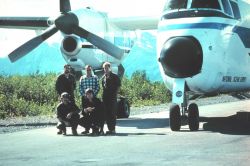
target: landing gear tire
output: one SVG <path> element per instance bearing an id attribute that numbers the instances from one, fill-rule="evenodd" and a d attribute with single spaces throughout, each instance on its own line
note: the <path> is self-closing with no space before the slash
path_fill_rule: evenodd
<path id="1" fill-rule="evenodd" d="M 118 107 L 117 114 L 117 118 L 128 118 L 130 115 L 130 106 L 128 100 L 124 97 L 120 97 L 118 100 Z"/>
<path id="2" fill-rule="evenodd" d="M 179 131 L 181 127 L 181 120 L 180 109 L 179 105 L 174 104 L 170 106 L 169 118 L 170 120 L 169 122 L 171 130 L 174 131 Z"/>
<path id="3" fill-rule="evenodd" d="M 189 129 L 192 131 L 197 131 L 199 128 L 199 112 L 197 104 L 193 103 L 189 105 L 188 110 L 188 119 Z"/>

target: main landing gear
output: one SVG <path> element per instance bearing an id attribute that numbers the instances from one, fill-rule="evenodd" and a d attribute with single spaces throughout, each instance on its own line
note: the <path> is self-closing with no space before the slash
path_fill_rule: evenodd
<path id="1" fill-rule="evenodd" d="M 191 131 L 197 131 L 199 128 L 199 112 L 197 104 L 193 103 L 191 103 L 188 107 L 187 100 L 187 95 L 185 91 L 185 80 L 183 79 L 175 79 L 174 84 L 172 99 L 174 104 L 173 103 L 170 107 L 169 116 L 170 127 L 172 131 L 179 131 L 181 127 L 181 125 L 185 125 L 188 124 Z M 180 107 L 181 105 L 181 109 Z"/>

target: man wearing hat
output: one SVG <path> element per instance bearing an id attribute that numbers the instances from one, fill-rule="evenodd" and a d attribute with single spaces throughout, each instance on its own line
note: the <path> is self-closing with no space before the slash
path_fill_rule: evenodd
<path id="1" fill-rule="evenodd" d="M 99 134 L 103 128 L 104 122 L 104 112 L 102 102 L 95 96 L 94 95 L 94 91 L 90 88 L 89 88 L 85 90 L 85 95 L 82 101 L 82 105 L 83 109 L 81 113 L 83 117 L 80 119 L 80 123 L 79 124 L 85 128 L 85 131 L 81 133 L 84 134 L 88 134 L 91 127 L 92 131 L 92 134 L 95 135 L 99 135 Z"/>
<path id="2" fill-rule="evenodd" d="M 59 122 L 58 121 L 57 127 L 59 130 L 57 134 L 61 134 L 66 135 L 66 127 L 70 127 L 71 125 L 73 135 L 78 135 L 77 132 L 77 128 L 79 120 L 79 110 L 77 106 L 72 102 L 70 101 L 69 97 L 70 97 L 68 93 L 67 92 L 63 92 L 60 97 L 61 97 L 61 101 L 58 105 L 56 111 L 57 109 L 57 118 Z"/>

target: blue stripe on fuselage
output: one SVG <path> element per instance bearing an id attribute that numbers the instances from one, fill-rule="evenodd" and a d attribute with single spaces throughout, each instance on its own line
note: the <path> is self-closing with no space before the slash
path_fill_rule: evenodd
<path id="1" fill-rule="evenodd" d="M 241 27 L 239 26 L 235 26 L 227 24 L 219 23 L 189 23 L 187 24 L 176 24 L 168 25 L 160 27 L 159 26 L 159 30 L 160 32 L 170 30 L 187 29 L 214 29 L 223 30 L 226 28 L 232 28 L 232 32 L 236 33 L 239 36 L 243 43 L 246 48 L 250 48 L 250 28 Z"/>

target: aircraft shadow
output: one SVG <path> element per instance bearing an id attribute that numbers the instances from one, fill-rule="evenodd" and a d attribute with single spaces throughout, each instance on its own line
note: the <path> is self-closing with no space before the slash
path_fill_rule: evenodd
<path id="1" fill-rule="evenodd" d="M 165 128 L 169 126 L 169 119 L 167 118 L 160 119 L 158 118 L 148 118 L 144 119 L 136 118 L 130 118 L 126 119 L 117 119 L 117 121 L 116 126 L 125 127 L 135 127 L 139 129 L 144 129 L 161 128 Z M 150 135 L 160 135 L 158 136 L 166 135 L 166 133 L 148 132 L 143 131 L 133 132 L 129 132 L 119 133 L 119 131 L 114 135 L 102 135 L 94 136 L 90 134 L 86 135 L 79 134 L 78 137 L 80 136 L 87 137 L 101 137 L 106 136 L 104 137 L 123 136 L 131 136 Z M 76 137 L 71 134 L 70 134 L 66 136 L 71 136 Z"/>
<path id="2" fill-rule="evenodd" d="M 131 118 L 127 119 L 121 119 L 117 120 L 117 126 L 130 127 L 137 127 L 139 129 L 144 129 L 161 128 L 165 128 L 169 126 L 169 119 L 165 118 L 160 119 L 158 118 L 148 118 L 144 119 L 136 118 Z"/>
<path id="3" fill-rule="evenodd" d="M 250 122 L 245 121 L 247 122 L 241 121 L 239 120 L 236 115 L 231 115 L 233 116 L 223 117 L 200 117 L 200 122 L 205 122 L 203 125 L 203 130 L 206 131 L 218 132 L 223 134 L 240 135 L 250 135 Z"/>

